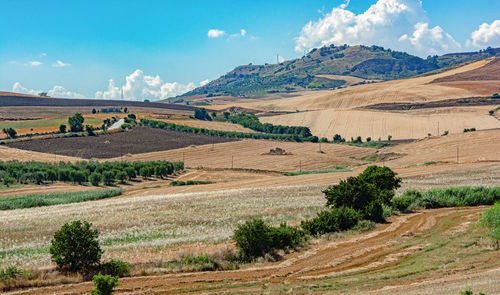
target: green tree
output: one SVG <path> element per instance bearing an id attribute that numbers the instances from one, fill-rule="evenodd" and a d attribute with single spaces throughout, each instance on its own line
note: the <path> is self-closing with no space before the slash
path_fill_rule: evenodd
<path id="1" fill-rule="evenodd" d="M 68 122 L 70 129 L 71 132 L 79 132 L 83 131 L 83 124 L 85 120 L 81 113 L 76 113 L 76 114 L 70 117 L 69 116 Z"/>
<path id="2" fill-rule="evenodd" d="M 95 129 L 91 126 L 90 125 L 86 125 L 85 128 L 85 129 L 89 136 L 94 136 L 96 135 L 94 131 Z"/>
<path id="3" fill-rule="evenodd" d="M 391 201 L 394 196 L 394 190 L 400 187 L 401 178 L 397 177 L 397 174 L 388 167 L 381 167 L 373 165 L 368 167 L 360 174 L 358 176 L 359 179 L 375 186 L 375 187 L 379 192 L 379 196 L 384 204 L 389 205 L 391 204 Z"/>
<path id="4" fill-rule="evenodd" d="M 92 109 L 92 114 L 96 114 L 96 112 L 97 112 L 95 108 Z"/>
<path id="5" fill-rule="evenodd" d="M 73 182 L 77 183 L 81 185 L 82 183 L 87 182 L 87 174 L 86 174 L 82 171 L 76 171 L 73 176 Z"/>
<path id="6" fill-rule="evenodd" d="M 117 172 L 115 176 L 117 180 L 119 180 L 122 184 L 126 182 L 127 178 L 127 173 L 123 171 L 118 171 L 120 172 Z"/>
<path id="7" fill-rule="evenodd" d="M 62 124 L 60 124 L 59 128 L 59 132 L 62 133 L 66 133 L 66 127 L 67 129 L 66 125 Z"/>
<path id="8" fill-rule="evenodd" d="M 271 228 L 265 224 L 263 220 L 259 219 L 253 219 L 239 226 L 234 233 L 233 238 L 244 259 L 249 259 L 261 256 L 271 251 L 273 243 L 271 233 Z"/>
<path id="9" fill-rule="evenodd" d="M 114 184 L 114 178 L 115 176 L 113 172 L 109 171 L 104 171 L 102 175 L 102 178 L 104 185 L 109 186 L 110 186 Z"/>
<path id="10" fill-rule="evenodd" d="M 100 181 L 101 183 L 102 175 L 100 173 L 94 172 L 93 173 L 89 175 L 91 176 L 89 177 L 90 183 L 94 186 L 99 186 Z"/>
<path id="11" fill-rule="evenodd" d="M 132 179 L 136 178 L 136 172 L 134 168 L 132 167 L 126 167 L 124 170 L 127 175 L 128 179 L 132 180 Z"/>
<path id="12" fill-rule="evenodd" d="M 53 261 L 57 264 L 59 268 L 66 269 L 71 272 L 87 272 L 100 263 L 101 256 L 103 252 L 100 247 L 98 239 L 99 231 L 91 229 L 92 224 L 85 221 L 76 220 L 71 223 L 64 224 L 61 229 L 54 234 L 54 237 L 51 242 L 50 253 Z"/>
<path id="13" fill-rule="evenodd" d="M 11 128 L 4 128 L 2 131 L 10 138 L 15 138 L 17 135 L 17 131 L 15 129 Z"/>
<path id="14" fill-rule="evenodd" d="M 103 276 L 100 272 L 99 274 L 94 276 L 93 278 L 93 282 L 96 288 L 92 290 L 90 294 L 93 295 L 110 295 L 113 293 L 113 289 L 118 285 L 118 276 L 104 275 Z"/>

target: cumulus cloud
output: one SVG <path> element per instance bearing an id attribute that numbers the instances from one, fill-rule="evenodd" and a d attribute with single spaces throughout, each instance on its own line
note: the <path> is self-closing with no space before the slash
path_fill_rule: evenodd
<path id="1" fill-rule="evenodd" d="M 473 31 L 471 34 L 471 39 L 466 41 L 468 46 L 472 45 L 476 47 L 485 47 L 490 46 L 495 47 L 500 46 L 500 20 L 496 20 L 490 24 L 484 23 L 479 26 L 477 30 Z"/>
<path id="2" fill-rule="evenodd" d="M 70 91 L 66 89 L 62 86 L 56 85 L 51 89 L 47 91 L 47 94 L 52 97 L 65 98 L 84 98 L 86 97 L 82 94 L 76 92 Z M 41 92 L 45 92 L 41 90 L 39 90 L 29 89 L 25 87 L 22 86 L 20 82 L 15 82 L 12 88 L 12 92 L 29 94 L 33 95 L 37 95 Z"/>
<path id="3" fill-rule="evenodd" d="M 277 58 L 279 63 L 281 63 L 285 61 L 285 60 L 282 56 L 278 55 Z"/>
<path id="4" fill-rule="evenodd" d="M 415 54 L 423 56 L 430 54 L 441 53 L 460 48 L 459 44 L 439 26 L 429 28 L 425 11 L 420 0 L 379 0 L 364 12 L 360 14 L 356 14 L 347 9 L 349 2 L 334 8 L 328 13 L 316 21 L 311 21 L 304 26 L 296 40 L 295 51 L 301 52 L 312 48 L 331 44 L 370 45 L 378 45 L 394 49 L 408 51 Z"/>
<path id="5" fill-rule="evenodd" d="M 210 81 L 211 80 L 207 79 L 202 81 L 198 84 L 201 86 L 204 86 L 208 84 Z"/>
<path id="6" fill-rule="evenodd" d="M 209 38 L 216 38 L 224 36 L 226 34 L 225 31 L 216 29 L 210 29 L 207 34 Z"/>
<path id="7" fill-rule="evenodd" d="M 54 67 L 66 67 L 71 65 L 72 64 L 62 62 L 61 60 L 57 60 L 54 64 L 51 65 Z"/>
<path id="8" fill-rule="evenodd" d="M 36 61 L 30 61 L 26 64 L 33 67 L 35 67 L 39 66 L 43 63 L 42 62 Z"/>
<path id="9" fill-rule="evenodd" d="M 245 36 L 247 32 L 246 31 L 245 29 L 241 29 L 240 32 L 240 34 L 243 38 Z"/>
<path id="10" fill-rule="evenodd" d="M 427 23 L 418 23 L 414 25 L 415 30 L 411 37 L 406 34 L 402 35 L 399 40 L 402 42 L 408 42 L 414 47 L 416 51 L 421 52 L 426 52 L 433 55 L 436 54 L 460 49 L 461 45 L 453 39 L 453 37 L 444 31 L 441 27 L 437 26 L 430 29 Z"/>
<path id="11" fill-rule="evenodd" d="M 117 99 L 121 98 L 121 92 L 123 88 L 124 99 L 132 100 L 157 99 L 164 99 L 182 94 L 195 88 L 195 83 L 182 84 L 177 82 L 165 82 L 161 80 L 160 76 L 153 76 L 145 75 L 142 70 L 138 69 L 126 77 L 126 84 L 122 87 L 116 86 L 115 81 L 111 79 L 109 81 L 107 90 L 99 91 L 95 93 L 95 98 L 113 99 Z"/>

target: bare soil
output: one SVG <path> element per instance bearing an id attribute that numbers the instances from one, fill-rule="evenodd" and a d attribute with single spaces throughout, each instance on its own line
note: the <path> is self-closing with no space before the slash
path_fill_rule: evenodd
<path id="1" fill-rule="evenodd" d="M 8 147 L 40 152 L 48 152 L 59 155 L 74 156 L 87 159 L 94 158 L 110 158 L 123 156 L 129 154 L 135 154 L 176 149 L 193 145 L 200 145 L 225 142 L 237 141 L 237 139 L 218 137 L 166 130 L 143 127 L 138 127 L 126 132 L 121 132 L 97 136 L 76 137 L 45 139 L 15 142 L 7 144 Z"/>
<path id="2" fill-rule="evenodd" d="M 448 82 L 459 81 L 477 81 L 496 80 L 500 81 L 500 58 L 496 58 L 484 66 L 477 69 L 472 70 L 452 75 L 444 77 L 438 78 L 432 81 L 432 83 Z"/>

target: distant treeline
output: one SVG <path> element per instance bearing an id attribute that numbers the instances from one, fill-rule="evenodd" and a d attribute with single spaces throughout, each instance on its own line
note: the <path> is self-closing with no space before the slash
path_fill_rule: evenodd
<path id="1" fill-rule="evenodd" d="M 145 178 L 154 176 L 160 178 L 167 176 L 184 169 L 184 162 L 178 162 L 159 161 L 141 162 L 106 162 L 102 163 L 93 161 L 82 161 L 74 163 L 67 162 L 49 163 L 32 161 L 28 162 L 10 161 L 6 162 L 0 161 L 0 181 L 7 186 L 14 183 L 25 184 L 31 183 L 38 184 L 57 181 L 70 182 L 81 184 L 89 182 L 93 185 L 98 185 L 102 182 L 106 185 L 112 185 L 116 180 L 121 182 L 134 179 L 139 175 Z"/>
<path id="2" fill-rule="evenodd" d="M 158 128 L 183 132 L 188 132 L 198 134 L 203 134 L 212 136 L 216 136 L 232 138 L 263 139 L 303 142 L 318 142 L 319 140 L 317 136 L 310 136 L 310 134 L 301 129 L 298 134 L 284 134 L 262 133 L 250 133 L 230 131 L 216 130 L 179 125 L 174 123 L 170 123 L 146 119 L 141 119 L 140 124 L 154 128 Z M 306 134 L 309 134 L 309 136 L 301 136 Z M 306 127 L 297 127 L 300 128 L 308 128 Z M 292 129 L 296 127 L 288 127 Z"/>
<path id="3" fill-rule="evenodd" d="M 278 134 L 297 135 L 303 138 L 307 138 L 312 136 L 310 129 L 308 127 L 300 126 L 292 126 L 274 125 L 270 123 L 261 123 L 256 115 L 252 114 L 240 113 L 228 117 L 226 120 L 231 122 L 256 131 L 272 134 Z"/>

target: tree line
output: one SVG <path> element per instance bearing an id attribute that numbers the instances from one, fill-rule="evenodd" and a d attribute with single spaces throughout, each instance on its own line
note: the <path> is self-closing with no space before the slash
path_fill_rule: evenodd
<path id="1" fill-rule="evenodd" d="M 119 162 L 106 162 L 102 163 L 94 161 L 82 161 L 74 163 L 67 162 L 49 163 L 33 161 L 28 162 L 12 161 L 4 162 L 0 160 L 0 181 L 7 186 L 14 183 L 23 184 L 33 183 L 34 184 L 41 184 L 58 181 L 82 184 L 90 182 L 93 186 L 99 186 L 101 182 L 105 185 L 112 185 L 117 181 L 123 183 L 129 180 L 135 179 L 139 176 L 146 178 L 153 177 L 162 178 L 184 169 L 184 162 L 178 162 L 159 161 L 139 162 L 129 162 L 125 161 Z"/>

